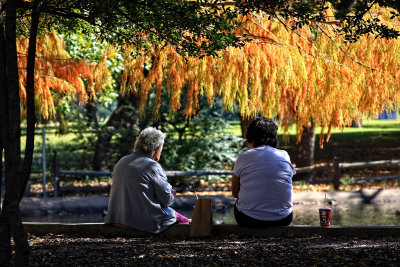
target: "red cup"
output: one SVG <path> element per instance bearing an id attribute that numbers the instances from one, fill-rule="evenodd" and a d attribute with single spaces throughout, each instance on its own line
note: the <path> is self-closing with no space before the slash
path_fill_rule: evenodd
<path id="1" fill-rule="evenodd" d="M 331 214 L 331 208 L 320 208 L 319 210 L 320 222 L 320 226 L 323 227 L 328 227 L 330 226 Z"/>

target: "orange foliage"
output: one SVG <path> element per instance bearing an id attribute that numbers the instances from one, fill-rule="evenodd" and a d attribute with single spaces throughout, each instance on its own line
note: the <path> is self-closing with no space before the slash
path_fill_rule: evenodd
<path id="1" fill-rule="evenodd" d="M 100 91 L 102 86 L 109 82 L 110 74 L 107 68 L 105 55 L 97 64 L 86 62 L 83 60 L 73 60 L 65 50 L 62 41 L 57 37 L 54 31 L 37 38 L 37 49 L 35 65 L 35 86 L 34 90 L 36 107 L 41 111 L 43 118 L 55 117 L 55 105 L 53 99 L 53 95 L 67 95 L 78 99 L 79 102 L 83 103 L 87 101 L 89 97 L 96 98 L 95 91 Z M 29 40 L 22 35 L 17 41 L 19 75 L 20 95 L 24 114 L 26 111 L 26 80 L 27 58 L 27 52 Z M 85 78 L 88 84 L 85 87 Z"/>
<path id="2" fill-rule="evenodd" d="M 220 57 L 184 58 L 175 52 L 173 47 L 167 45 L 163 48 L 154 47 L 152 60 L 144 53 L 136 57 L 130 56 L 136 51 L 134 47 L 127 47 L 124 65 L 124 81 L 122 85 L 123 92 L 128 88 L 142 95 L 142 109 L 146 103 L 147 96 L 154 87 L 159 95 L 162 78 L 166 80 L 166 90 L 171 94 L 170 107 L 172 112 L 177 112 L 180 108 L 181 87 L 188 86 L 187 101 L 183 111 L 188 117 L 194 115 L 198 106 L 198 95 L 206 95 L 211 106 L 214 97 L 221 95 L 225 110 L 232 110 L 237 105 L 239 113 L 244 116 L 252 116 L 259 113 L 265 116 L 279 118 L 279 122 L 286 130 L 290 124 L 296 124 L 299 137 L 304 126 L 309 126 L 311 122 L 323 127 L 320 142 L 322 146 L 324 139 L 324 131 L 328 128 L 327 141 L 333 127 L 343 127 L 350 124 L 354 120 L 365 116 L 372 117 L 376 116 L 384 109 L 398 107 L 400 103 L 399 83 L 400 69 L 400 40 L 375 39 L 371 36 L 365 36 L 355 43 L 347 44 L 335 32 L 334 25 L 313 25 L 299 29 L 295 33 L 283 25 L 281 21 L 259 17 L 249 17 L 238 32 L 253 36 L 253 41 L 240 48 L 228 48 L 220 53 Z M 370 11 L 386 18 L 389 27 L 398 27 L 399 22 L 389 21 L 389 10 L 376 6 Z M 145 78 L 142 70 L 143 62 L 147 62 L 152 65 L 149 75 Z M 158 97 L 153 110 L 158 110 L 161 101 Z M 286 20 L 287 25 L 293 22 Z"/>

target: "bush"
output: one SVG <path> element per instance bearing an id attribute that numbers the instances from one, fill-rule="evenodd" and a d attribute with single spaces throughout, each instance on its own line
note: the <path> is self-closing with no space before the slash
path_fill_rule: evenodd
<path id="1" fill-rule="evenodd" d="M 165 170 L 178 170 L 182 171 L 205 170 L 215 170 L 232 169 L 237 156 L 242 146 L 242 139 L 228 132 L 229 124 L 221 118 L 220 114 L 213 112 L 212 114 L 207 110 L 201 110 L 187 125 L 186 129 L 180 137 L 177 133 L 176 128 L 167 126 L 166 130 L 167 138 L 166 138 L 162 155 L 160 162 Z M 212 176 L 210 177 L 195 177 L 177 178 L 170 182 L 178 184 L 184 183 L 189 184 L 196 183 L 200 178 L 208 180 L 221 179 L 221 177 Z"/>

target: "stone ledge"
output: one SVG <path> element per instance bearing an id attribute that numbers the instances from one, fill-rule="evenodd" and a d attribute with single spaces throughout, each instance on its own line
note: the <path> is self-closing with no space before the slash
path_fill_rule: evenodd
<path id="1" fill-rule="evenodd" d="M 251 237 L 267 238 L 270 237 L 288 237 L 292 238 L 303 237 L 357 237 L 361 238 L 380 237 L 400 237 L 400 226 L 333 226 L 325 228 L 324 227 L 309 225 L 296 225 L 281 227 L 262 228 L 258 229 L 242 227 L 237 225 L 215 225 L 213 231 L 213 236 L 220 237 L 242 238 Z M 57 234 L 72 234 L 89 236 L 98 235 L 109 237 L 148 237 L 155 235 L 128 228 L 123 228 L 102 224 L 104 223 L 82 223 L 72 224 L 23 222 L 25 232 L 36 235 Z M 190 225 L 173 225 L 162 233 L 156 236 L 168 238 L 185 238 L 189 237 Z"/>

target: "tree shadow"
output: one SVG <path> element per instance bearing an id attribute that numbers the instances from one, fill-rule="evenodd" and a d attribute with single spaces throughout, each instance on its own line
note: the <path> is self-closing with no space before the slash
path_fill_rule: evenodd
<path id="1" fill-rule="evenodd" d="M 366 195 L 362 189 L 361 189 L 358 191 L 362 199 L 364 204 L 371 204 L 372 202 L 382 190 L 383 189 L 379 189 L 376 191 L 371 195 Z"/>

